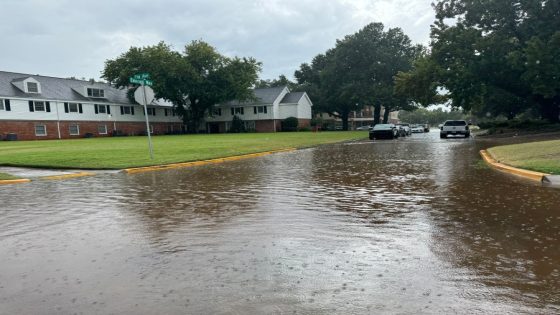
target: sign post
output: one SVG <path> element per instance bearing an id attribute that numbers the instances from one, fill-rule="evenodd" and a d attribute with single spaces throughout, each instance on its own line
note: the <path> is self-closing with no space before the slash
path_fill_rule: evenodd
<path id="1" fill-rule="evenodd" d="M 154 159 L 153 148 L 151 137 L 150 127 L 147 108 L 147 104 L 152 102 L 154 98 L 154 94 L 153 90 L 149 86 L 153 86 L 153 82 L 149 79 L 150 77 L 148 73 L 141 73 L 129 78 L 130 83 L 136 84 L 140 84 L 142 88 L 137 88 L 134 94 L 136 102 L 144 106 L 145 119 L 146 123 L 146 128 L 148 139 L 150 157 L 152 160 Z"/>

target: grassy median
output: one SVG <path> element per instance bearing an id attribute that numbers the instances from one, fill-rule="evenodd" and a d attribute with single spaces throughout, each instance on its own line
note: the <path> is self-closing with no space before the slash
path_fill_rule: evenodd
<path id="1" fill-rule="evenodd" d="M 500 162 L 511 166 L 552 174 L 560 174 L 560 140 L 555 140 L 549 141 L 536 142 L 512 145 L 500 146 L 488 149 L 494 158 Z"/>
<path id="2" fill-rule="evenodd" d="M 0 173 L 0 180 L 10 180 L 19 179 L 19 178 L 8 174 L 2 173 Z"/>
<path id="3" fill-rule="evenodd" d="M 158 136 L 152 137 L 154 146 L 155 160 L 149 160 L 147 137 L 94 138 L 88 139 L 0 142 L 0 165 L 51 168 L 110 169 L 118 169 L 142 166 L 157 165 L 200 160 L 289 148 L 299 148 L 358 139 L 365 139 L 368 135 L 367 131 L 350 132 L 322 132 L 264 133 L 197 135 Z"/>

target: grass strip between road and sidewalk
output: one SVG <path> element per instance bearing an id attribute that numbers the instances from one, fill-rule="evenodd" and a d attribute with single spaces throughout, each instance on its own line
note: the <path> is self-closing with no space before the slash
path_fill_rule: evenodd
<path id="1" fill-rule="evenodd" d="M 544 141 L 494 147 L 487 150 L 492 156 L 492 157 L 501 163 L 515 167 L 534 171 L 557 175 L 560 175 L 560 140 L 554 140 L 550 141 Z"/>
<path id="2" fill-rule="evenodd" d="M 219 158 L 292 148 L 303 148 L 326 144 L 362 139 L 366 139 L 368 135 L 367 131 L 351 131 L 349 132 L 322 132 L 260 133 L 230 134 L 158 136 L 152 137 L 154 149 L 154 160 L 149 159 L 147 137 L 141 137 L 90 138 L 86 139 L 0 142 L 0 165 L 7 166 L 70 169 L 118 169 L 205 160 Z"/>
<path id="3" fill-rule="evenodd" d="M 0 173 L 0 180 L 12 180 L 19 179 L 19 177 L 14 176 L 4 173 Z"/>

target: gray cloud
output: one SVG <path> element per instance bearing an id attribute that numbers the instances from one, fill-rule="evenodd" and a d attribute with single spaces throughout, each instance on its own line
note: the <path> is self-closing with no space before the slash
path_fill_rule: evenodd
<path id="1" fill-rule="evenodd" d="M 0 70 L 23 72 L 65 77 L 72 76 L 91 78 L 99 78 L 105 60 L 115 58 L 132 46 L 152 45 L 162 40 L 181 50 L 185 44 L 196 39 L 202 39 L 213 45 L 222 53 L 233 56 L 251 56 L 264 63 L 262 78 L 273 78 L 281 74 L 291 76 L 301 63 L 308 62 L 316 55 L 334 46 L 336 40 L 355 32 L 370 22 L 381 22 L 390 27 L 401 27 L 415 42 L 427 44 L 429 37 L 429 26 L 434 17 L 429 0 L 223 0 L 170 0 L 166 1 L 130 0 L 113 1 L 109 0 L 85 1 L 58 0 L 52 1 L 29 0 L 3 0 L 0 24 L 0 36 L 3 40 L 0 51 Z"/>

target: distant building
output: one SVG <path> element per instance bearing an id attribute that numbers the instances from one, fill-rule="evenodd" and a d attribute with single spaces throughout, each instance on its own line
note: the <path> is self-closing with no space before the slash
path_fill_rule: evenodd
<path id="1" fill-rule="evenodd" d="M 117 89 L 109 84 L 83 80 L 69 79 L 0 71 L 0 139 L 15 138 L 22 140 L 57 139 L 78 138 L 86 136 L 107 136 L 114 133 L 132 135 L 146 134 L 144 107 L 128 100 L 126 89 Z M 170 104 L 154 101 L 148 107 L 151 133 L 156 134 L 177 133 L 183 130 L 182 120 L 174 112 Z"/>
<path id="2" fill-rule="evenodd" d="M 206 119 L 206 128 L 209 133 L 218 133 L 227 132 L 230 128 L 234 116 L 237 116 L 243 120 L 247 130 L 251 130 L 259 132 L 273 132 L 281 130 L 281 124 L 283 120 L 289 117 L 296 117 L 299 121 L 299 127 L 309 127 L 312 116 L 312 103 L 306 92 L 292 92 L 286 87 L 275 87 L 273 88 L 267 88 L 255 89 L 254 93 L 256 100 L 247 102 L 233 101 L 223 104 L 216 105 L 213 109 L 211 116 Z"/>
<path id="3" fill-rule="evenodd" d="M 0 71 L 0 140 L 8 139 L 29 140 L 78 138 L 89 136 L 100 137 L 114 135 L 141 135 L 146 133 L 144 107 L 129 100 L 126 89 L 118 89 L 106 83 Z M 300 127 L 306 127 L 310 124 L 312 103 L 306 92 L 292 92 L 286 87 L 254 89 L 255 100 L 248 102 L 233 101 L 215 106 L 201 127 L 208 132 L 228 132 L 234 115 L 242 119 L 247 130 L 262 132 L 280 131 L 282 120 L 289 117 L 297 117 Z M 175 112 L 171 103 L 161 100 L 154 100 L 148 107 L 151 134 L 171 134 L 180 133 L 185 130 L 182 119 Z"/>
<path id="4" fill-rule="evenodd" d="M 374 119 L 374 106 L 365 106 L 362 110 L 358 111 L 352 111 L 349 116 L 349 129 L 354 130 L 360 127 L 373 125 Z M 342 120 L 336 116 L 326 113 L 320 113 L 316 115 L 316 117 L 322 119 L 324 123 L 325 123 L 335 129 L 340 129 L 342 125 Z M 399 123 L 399 116 L 398 111 L 394 111 L 389 113 L 388 123 Z M 381 107 L 380 119 L 383 120 L 385 109 L 384 107 Z"/>

